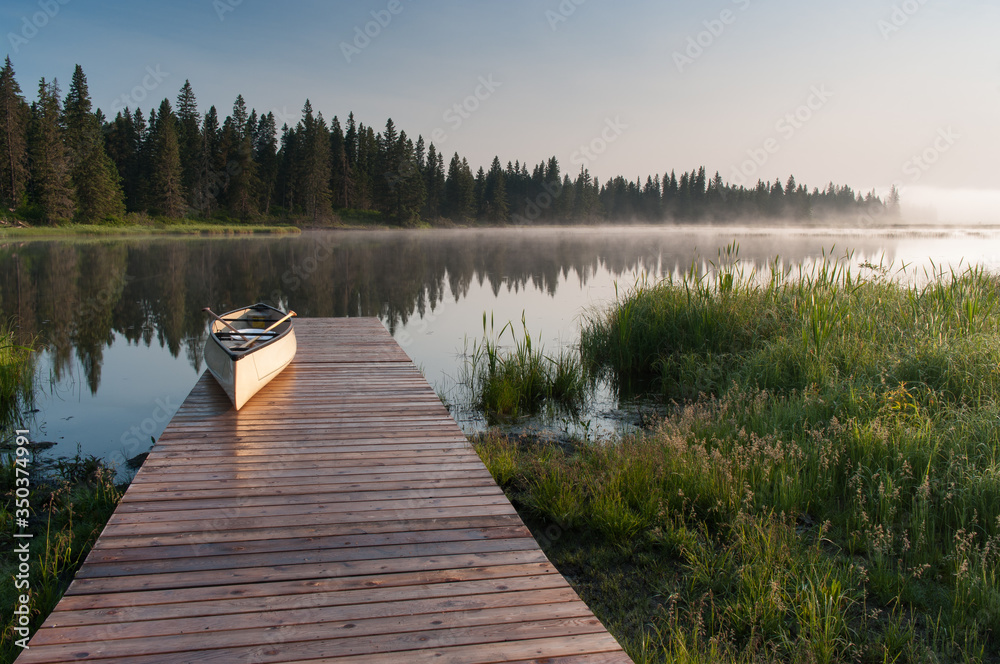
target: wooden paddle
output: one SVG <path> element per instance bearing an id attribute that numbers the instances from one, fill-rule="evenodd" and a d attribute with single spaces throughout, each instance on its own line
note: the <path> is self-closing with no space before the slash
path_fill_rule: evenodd
<path id="1" fill-rule="evenodd" d="M 234 333 L 238 335 L 246 341 L 250 343 L 251 339 L 245 335 L 241 333 L 224 319 L 212 312 L 210 308 L 206 307 L 201 310 L 207 313 L 216 320 L 220 322 L 228 328 Z"/>
<path id="2" fill-rule="evenodd" d="M 260 339 L 261 336 L 269 332 L 288 319 L 298 315 L 293 311 L 290 312 L 259 333 L 259 335 L 251 339 L 243 345 L 233 349 L 234 350 L 245 350 L 247 349 Z"/>

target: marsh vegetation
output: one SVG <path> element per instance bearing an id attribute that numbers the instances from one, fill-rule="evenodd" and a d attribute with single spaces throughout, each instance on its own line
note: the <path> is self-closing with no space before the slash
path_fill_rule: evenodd
<path id="1" fill-rule="evenodd" d="M 775 261 L 763 274 L 744 269 L 733 246 L 703 271 L 698 265 L 653 284 L 641 284 L 584 324 L 581 347 L 584 366 L 624 390 L 638 384 L 663 396 L 668 405 L 661 420 L 639 433 L 572 445 L 506 436 L 496 429 L 475 439 L 481 457 L 532 526 L 548 554 L 637 661 L 997 661 L 995 629 L 1000 622 L 1000 327 L 996 317 L 1000 279 L 977 268 L 906 274 L 885 265 L 855 264 L 849 256 L 788 268 Z"/>

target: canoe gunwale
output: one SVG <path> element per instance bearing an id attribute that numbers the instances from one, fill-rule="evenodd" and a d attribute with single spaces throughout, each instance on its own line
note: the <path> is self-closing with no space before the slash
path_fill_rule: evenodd
<path id="1" fill-rule="evenodd" d="M 217 330 L 215 321 L 210 324 L 210 338 L 232 361 L 236 362 L 279 341 L 293 331 L 292 319 L 288 319 L 278 327 L 281 331 L 265 341 L 258 341 L 252 347 L 241 350 L 230 349 L 216 334 L 228 329 L 223 326 Z M 230 323 L 240 320 L 239 316 L 232 318 L 232 314 L 242 314 L 251 310 L 276 312 L 279 316 L 275 320 L 286 314 L 280 310 L 262 303 L 261 303 L 227 312 L 220 317 Z"/>

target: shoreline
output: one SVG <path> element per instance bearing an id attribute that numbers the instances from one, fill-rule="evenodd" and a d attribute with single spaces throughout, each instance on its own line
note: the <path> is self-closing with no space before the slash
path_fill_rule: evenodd
<path id="1" fill-rule="evenodd" d="M 874 226 L 864 226 L 818 222 L 761 223 L 755 224 L 745 221 L 728 222 L 684 223 L 581 223 L 561 225 L 459 224 L 438 225 L 424 224 L 414 227 L 400 227 L 387 224 L 355 223 L 341 223 L 319 226 L 276 223 L 249 224 L 197 222 L 158 223 L 149 225 L 73 224 L 62 226 L 20 226 L 0 224 L 0 240 L 37 240 L 87 237 L 91 238 L 181 237 L 221 237 L 298 235 L 308 232 L 370 232 L 539 231 L 642 231 L 706 232 L 724 230 L 744 235 L 765 235 L 794 232 L 812 233 L 819 231 L 832 235 L 892 236 L 903 233 L 925 236 L 942 236 L 961 232 L 972 235 L 1000 232 L 1000 224 L 925 224 L 904 222 Z"/>

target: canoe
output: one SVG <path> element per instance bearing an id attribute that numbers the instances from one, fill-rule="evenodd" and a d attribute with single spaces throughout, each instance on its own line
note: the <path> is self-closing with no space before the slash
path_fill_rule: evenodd
<path id="1" fill-rule="evenodd" d="M 205 346 L 204 355 L 208 369 L 229 397 L 237 410 L 283 370 L 295 356 L 297 345 L 291 316 L 277 324 L 287 314 L 271 306 L 261 303 L 228 312 L 210 322 L 210 334 Z M 235 332 L 224 323 L 235 328 Z"/>

